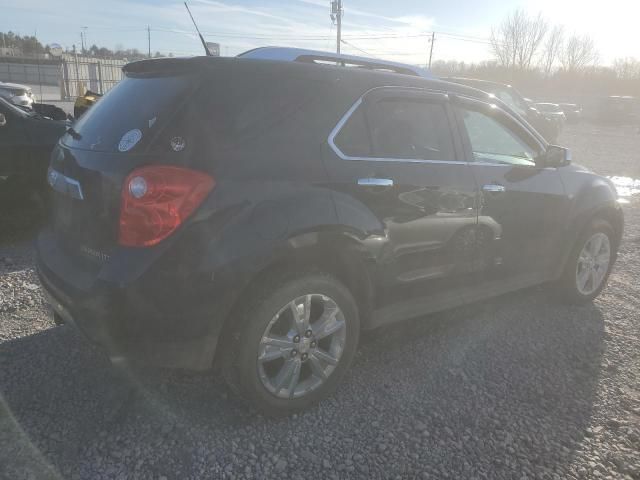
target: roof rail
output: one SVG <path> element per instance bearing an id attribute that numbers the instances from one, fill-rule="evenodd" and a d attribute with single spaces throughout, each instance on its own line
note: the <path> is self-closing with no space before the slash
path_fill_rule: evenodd
<path id="1" fill-rule="evenodd" d="M 242 58 L 310 63 L 334 65 L 397 73 L 422 77 L 431 79 L 435 78 L 428 70 L 412 65 L 371 58 L 340 54 L 329 52 L 295 48 L 279 47 L 260 47 L 237 55 Z"/>

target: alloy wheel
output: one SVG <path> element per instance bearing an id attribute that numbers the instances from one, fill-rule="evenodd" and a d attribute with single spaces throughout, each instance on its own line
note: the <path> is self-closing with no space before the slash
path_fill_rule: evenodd
<path id="1" fill-rule="evenodd" d="M 324 294 L 307 294 L 293 300 L 279 310 L 267 326 L 260 340 L 257 358 L 258 373 L 262 383 L 269 392 L 279 398 L 291 399 L 303 396 L 315 390 L 325 383 L 337 366 L 344 350 L 347 330 L 344 314 L 334 300 Z"/>
<path id="2" fill-rule="evenodd" d="M 585 244 L 579 255 L 576 268 L 576 286 L 579 293 L 585 296 L 589 296 L 598 290 L 601 286 L 607 274 L 611 258 L 611 249 L 609 237 L 605 233 L 597 232 L 588 239 Z"/>

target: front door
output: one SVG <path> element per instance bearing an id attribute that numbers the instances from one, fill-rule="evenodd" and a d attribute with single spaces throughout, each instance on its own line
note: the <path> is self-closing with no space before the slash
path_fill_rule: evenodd
<path id="1" fill-rule="evenodd" d="M 366 233 L 362 240 L 375 255 L 375 280 L 383 294 L 376 299 L 379 306 L 458 287 L 468 283 L 474 267 L 475 232 L 477 221 L 476 201 L 477 191 L 472 171 L 466 163 L 447 94 L 407 88 L 385 87 L 372 90 L 354 105 L 334 130 L 329 140 L 331 146 L 325 162 L 329 173 L 339 218 L 346 224 L 353 224 L 353 218 L 360 216 Z"/>
<path id="2" fill-rule="evenodd" d="M 469 161 L 480 190 L 479 225 L 488 234 L 479 237 L 478 252 L 485 279 L 500 279 L 511 282 L 521 279 L 546 280 L 552 271 L 562 250 L 561 234 L 569 206 L 560 176 L 555 168 L 545 167 L 542 161 L 545 154 L 545 146 L 518 120 L 497 106 L 473 99 L 458 98 L 454 101 L 456 114 Z"/>

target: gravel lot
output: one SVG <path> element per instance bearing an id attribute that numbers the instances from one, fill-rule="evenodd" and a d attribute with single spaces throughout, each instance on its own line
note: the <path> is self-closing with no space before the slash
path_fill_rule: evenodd
<path id="1" fill-rule="evenodd" d="M 33 266 L 29 231 L 21 232 L 0 244 L 0 477 L 8 479 L 33 478 L 109 479 L 234 478 L 473 478 L 484 479 L 567 478 L 640 479 L 640 193 L 630 196 L 626 208 L 626 230 L 620 256 L 608 288 L 594 304 L 581 307 L 558 305 L 540 288 L 457 309 L 365 335 L 354 366 L 335 395 L 310 412 L 284 419 L 267 419 L 239 408 L 216 377 L 154 370 L 116 371 L 99 351 L 86 344 L 69 326 L 54 327 L 42 298 Z M 574 160 L 607 175 L 640 179 L 640 137 L 633 128 L 611 128 L 583 125 L 568 128 L 561 142 L 574 150 Z"/>

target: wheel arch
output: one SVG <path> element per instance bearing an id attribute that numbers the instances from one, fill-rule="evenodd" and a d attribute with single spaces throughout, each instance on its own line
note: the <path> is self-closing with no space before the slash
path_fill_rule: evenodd
<path id="1" fill-rule="evenodd" d="M 375 291 L 371 270 L 374 260 L 358 238 L 348 231 L 336 228 L 298 234 L 291 237 L 279 247 L 274 255 L 264 262 L 238 293 L 232 307 L 224 320 L 219 338 L 214 366 L 223 355 L 226 336 L 233 335 L 238 326 L 234 321 L 247 293 L 276 278 L 300 275 L 307 273 L 320 272 L 332 275 L 347 287 L 355 299 L 362 329 L 369 329 L 374 305 Z"/>
<path id="2" fill-rule="evenodd" d="M 624 223 L 623 213 L 619 204 L 615 201 L 593 206 L 589 209 L 585 209 L 577 214 L 571 224 L 564 249 L 562 253 L 562 260 L 558 265 L 557 276 L 560 276 L 564 270 L 570 254 L 579 238 L 591 225 L 594 220 L 600 219 L 604 220 L 611 225 L 614 231 L 614 260 L 621 242 L 623 233 Z"/>

